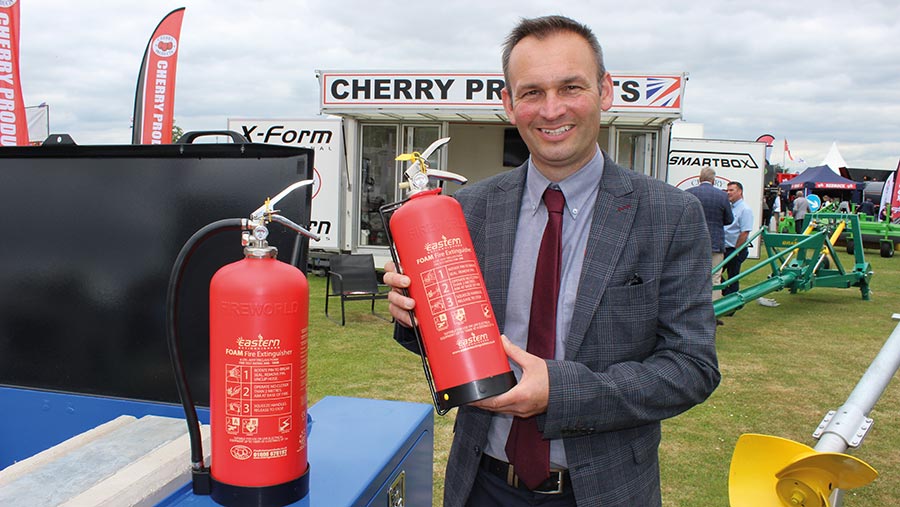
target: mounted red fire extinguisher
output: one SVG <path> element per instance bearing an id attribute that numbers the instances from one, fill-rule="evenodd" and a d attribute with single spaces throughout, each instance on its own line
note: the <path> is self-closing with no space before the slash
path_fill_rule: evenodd
<path id="1" fill-rule="evenodd" d="M 429 177 L 466 183 L 466 178 L 453 173 L 428 168 L 427 157 L 450 139 L 445 137 L 433 143 L 425 152 L 401 155 L 398 159 L 412 162 L 405 173 L 408 179 L 409 197 L 403 201 L 383 206 L 380 211 L 389 231 L 388 237 L 397 270 L 411 278 L 408 294 L 416 301 L 413 315 L 414 329 L 422 354 L 423 366 L 436 409 L 442 416 L 451 408 L 506 392 L 517 383 L 500 340 L 500 332 L 490 303 L 472 241 L 459 203 L 451 197 L 440 195 L 441 188 L 428 189 Z"/>
<path id="2" fill-rule="evenodd" d="M 317 236 L 273 211 L 274 204 L 295 189 L 313 182 L 309 180 L 292 185 L 251 214 L 250 219 L 221 220 L 200 230 L 185 244 L 175 263 L 169 285 L 168 330 L 169 345 L 191 436 L 193 484 L 195 494 L 209 494 L 217 503 L 227 506 L 283 506 L 297 501 L 308 493 L 307 428 L 307 347 L 309 290 L 305 275 L 294 266 L 277 260 L 277 248 L 268 245 L 266 223 L 275 221 L 316 240 Z M 216 272 L 210 284 L 210 415 L 212 464 L 207 468 L 204 464 L 196 413 L 181 362 L 175 329 L 178 288 L 187 259 L 202 240 L 218 231 L 241 229 L 245 258 L 225 266 Z"/>

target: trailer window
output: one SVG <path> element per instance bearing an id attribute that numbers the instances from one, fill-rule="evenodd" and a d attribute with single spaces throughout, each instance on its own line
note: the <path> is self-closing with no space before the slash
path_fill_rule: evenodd
<path id="1" fill-rule="evenodd" d="M 378 212 L 380 205 L 395 201 L 395 191 L 397 187 L 395 158 L 397 154 L 398 129 L 396 125 L 363 125 L 361 139 L 360 198 L 360 213 L 359 244 L 388 246 L 383 224 Z"/>
<path id="2" fill-rule="evenodd" d="M 617 163 L 640 173 L 653 177 L 657 177 L 656 163 L 657 137 L 657 132 L 617 130 Z"/>
<path id="3" fill-rule="evenodd" d="M 400 200 L 402 196 L 399 186 L 405 164 L 401 165 L 394 160 L 399 153 L 423 152 L 429 145 L 440 137 L 441 125 L 429 124 L 362 124 L 361 129 L 361 154 L 359 206 L 359 245 L 380 246 L 388 246 L 384 225 L 378 211 L 382 205 Z M 430 168 L 440 169 L 440 151 L 429 156 L 428 161 Z"/>

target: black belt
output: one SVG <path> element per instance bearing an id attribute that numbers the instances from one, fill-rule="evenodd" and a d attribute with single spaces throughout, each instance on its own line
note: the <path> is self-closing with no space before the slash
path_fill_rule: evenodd
<path id="1" fill-rule="evenodd" d="M 513 465 L 495 458 L 484 453 L 480 463 L 480 467 L 487 472 L 498 477 L 510 486 L 515 488 L 542 494 L 561 494 L 568 488 L 570 483 L 568 470 L 550 469 L 550 477 L 540 484 L 537 488 L 533 489 L 528 488 L 515 474 Z"/>

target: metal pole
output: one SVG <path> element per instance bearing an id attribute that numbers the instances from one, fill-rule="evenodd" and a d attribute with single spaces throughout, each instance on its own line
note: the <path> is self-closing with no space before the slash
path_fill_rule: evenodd
<path id="1" fill-rule="evenodd" d="M 898 324 L 880 351 L 854 389 L 843 406 L 838 411 L 825 428 L 815 449 L 822 452 L 843 452 L 856 440 L 857 429 L 864 423 L 859 419 L 866 417 L 882 394 L 894 375 L 900 367 L 900 324 Z M 900 321 L 900 314 L 894 314 L 892 318 Z M 854 420 L 847 417 L 854 417 L 858 424 L 852 424 Z"/>
<path id="2" fill-rule="evenodd" d="M 867 417 L 894 375 L 900 367 L 900 324 L 898 324 L 843 405 L 834 414 L 830 413 L 822 423 L 825 427 L 815 448 L 816 451 L 844 453 L 849 446 L 858 447 L 873 422 Z M 843 497 L 842 490 L 835 490 L 830 498 L 832 506 L 840 507 Z M 900 314 L 894 314 L 891 319 L 900 320 Z"/>

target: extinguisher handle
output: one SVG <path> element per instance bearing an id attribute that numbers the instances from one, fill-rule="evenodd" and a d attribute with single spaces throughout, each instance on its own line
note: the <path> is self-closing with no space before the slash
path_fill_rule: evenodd
<path id="1" fill-rule="evenodd" d="M 445 181 L 452 181 L 461 185 L 467 183 L 467 178 L 459 174 L 448 171 L 439 170 L 433 169 L 428 169 L 427 174 L 429 177 Z"/>
<path id="2" fill-rule="evenodd" d="M 272 198 L 267 198 L 263 205 L 258 208 L 251 214 L 248 222 L 245 226 L 246 230 L 251 230 L 263 226 L 266 221 L 274 221 L 298 233 L 317 241 L 321 238 L 306 228 L 279 214 L 279 210 L 273 208 L 275 205 L 296 189 L 313 184 L 315 180 L 303 180 L 291 184 Z"/>
<path id="3" fill-rule="evenodd" d="M 452 181 L 462 185 L 466 183 L 467 179 L 462 175 L 448 171 L 433 169 L 430 168 L 427 161 L 428 157 L 443 145 L 449 142 L 450 137 L 435 140 L 423 153 L 415 152 L 398 155 L 395 160 L 407 161 L 411 162 L 405 173 L 407 181 L 400 183 L 400 187 L 404 189 L 412 189 L 413 192 L 417 192 L 427 189 L 429 177 L 443 181 Z"/>
<path id="4" fill-rule="evenodd" d="M 310 238 L 316 241 L 320 240 L 320 236 L 299 225 L 287 218 L 278 214 L 272 214 L 269 218 L 274 222 L 279 223 L 292 230 L 300 234 Z"/>
<path id="5" fill-rule="evenodd" d="M 280 192 L 274 197 L 267 199 L 265 203 L 254 211 L 250 216 L 250 220 L 259 220 L 263 218 L 268 214 L 274 213 L 278 212 L 274 208 L 275 205 L 293 191 L 304 186 L 310 185 L 314 183 L 314 180 L 301 180 L 290 185 Z"/>

